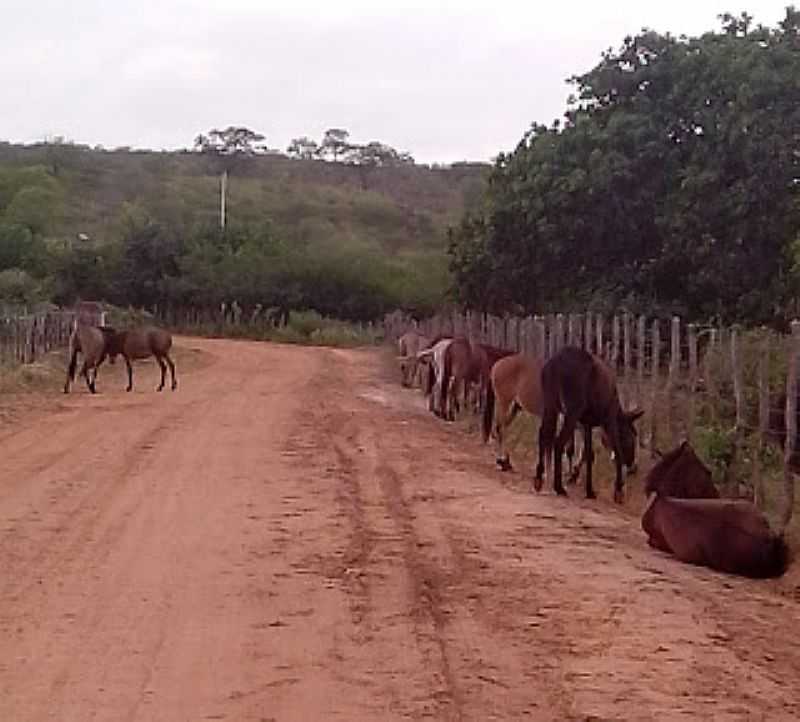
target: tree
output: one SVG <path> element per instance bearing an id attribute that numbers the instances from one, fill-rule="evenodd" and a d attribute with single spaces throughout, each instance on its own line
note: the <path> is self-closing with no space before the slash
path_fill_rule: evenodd
<path id="1" fill-rule="evenodd" d="M 287 154 L 291 157 L 299 159 L 309 160 L 319 156 L 319 145 L 314 141 L 303 135 L 302 137 L 293 139 L 287 148 Z"/>
<path id="2" fill-rule="evenodd" d="M 321 158 L 330 157 L 335 162 L 349 152 L 351 146 L 348 141 L 350 133 L 346 130 L 337 128 L 332 128 L 325 131 L 323 139 L 319 147 L 319 154 Z"/>
<path id="3" fill-rule="evenodd" d="M 797 203 L 797 129 L 800 125 L 800 55 L 797 51 L 797 13 L 790 9 L 777 29 L 754 27 L 749 16 L 723 18 L 723 31 L 684 39 L 647 31 L 625 39 L 620 49 L 604 53 L 600 63 L 587 73 L 571 78 L 576 90 L 564 123 L 532 127 L 512 153 L 499 155 L 491 174 L 483 205 L 451 233 L 451 256 L 458 297 L 464 303 L 519 303 L 529 312 L 563 311 L 594 304 L 626 304 L 630 310 L 655 313 L 679 313 L 698 320 L 716 317 L 725 321 L 778 322 L 790 290 L 792 244 L 800 224 L 800 207 Z"/>
<path id="4" fill-rule="evenodd" d="M 265 136 L 245 127 L 229 126 L 223 130 L 213 129 L 206 134 L 199 134 L 195 139 L 195 149 L 203 153 L 211 153 L 222 156 L 250 156 L 265 151 L 267 147 L 263 143 Z"/>

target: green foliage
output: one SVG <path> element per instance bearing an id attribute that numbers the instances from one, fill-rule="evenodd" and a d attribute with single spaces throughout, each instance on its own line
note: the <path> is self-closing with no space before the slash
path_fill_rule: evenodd
<path id="1" fill-rule="evenodd" d="M 0 305 L 4 305 L 30 307 L 46 298 L 46 293 L 42 283 L 20 268 L 8 268 L 0 272 Z"/>
<path id="2" fill-rule="evenodd" d="M 577 90 L 563 125 L 533 126 L 512 153 L 498 156 L 482 207 L 474 208 L 451 232 L 451 259 L 460 301 L 478 307 L 501 312 L 516 303 L 529 312 L 565 311 L 605 304 L 624 304 L 632 311 L 680 314 L 688 318 L 780 322 L 787 301 L 798 288 L 798 276 L 792 272 L 790 247 L 800 226 L 800 207 L 797 202 L 797 128 L 800 124 L 800 55 L 797 51 L 798 14 L 792 8 L 779 28 L 751 28 L 745 18 L 726 18 L 722 32 L 681 39 L 648 31 L 626 39 L 619 50 L 606 52 L 594 70 L 571 79 Z"/>

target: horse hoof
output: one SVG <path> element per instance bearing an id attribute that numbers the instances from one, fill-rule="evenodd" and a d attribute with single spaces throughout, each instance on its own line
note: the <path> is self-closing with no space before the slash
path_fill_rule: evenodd
<path id="1" fill-rule="evenodd" d="M 543 484 L 543 478 L 537 478 L 534 478 L 533 483 L 532 485 L 536 492 L 540 492 L 542 488 Z"/>
<path id="2" fill-rule="evenodd" d="M 505 472 L 512 470 L 512 466 L 510 460 L 507 458 L 497 458 L 496 463 L 500 470 Z"/>
<path id="3" fill-rule="evenodd" d="M 593 490 L 586 493 L 586 499 L 591 500 L 597 499 L 596 494 Z"/>
<path id="4" fill-rule="evenodd" d="M 568 495 L 566 491 L 563 487 L 560 487 L 555 489 L 556 494 L 559 496 L 567 497 Z"/>
<path id="5" fill-rule="evenodd" d="M 623 504 L 624 502 L 624 492 L 621 490 L 615 490 L 614 495 L 614 499 L 615 503 L 619 504 Z"/>

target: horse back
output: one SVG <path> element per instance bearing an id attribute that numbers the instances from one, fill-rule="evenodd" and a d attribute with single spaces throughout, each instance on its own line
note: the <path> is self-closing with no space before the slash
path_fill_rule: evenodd
<path id="1" fill-rule="evenodd" d="M 721 571 L 755 577 L 778 576 L 784 572 L 788 563 L 788 551 L 782 537 L 773 533 L 764 515 L 751 503 L 739 500 L 705 499 L 678 499 L 656 496 L 643 516 L 642 525 L 652 540 L 663 539 L 675 556 L 683 562 L 702 565 Z"/>
<path id="2" fill-rule="evenodd" d="M 541 359 L 520 353 L 516 353 L 501 358 L 494 363 L 489 374 L 495 394 L 500 404 L 506 405 L 515 401 L 528 412 L 538 416 L 542 416 L 543 406 L 542 383 L 542 371 L 543 363 Z"/>
<path id="3" fill-rule="evenodd" d="M 163 356 L 168 353 L 172 345 L 172 335 L 167 331 L 157 327 L 148 326 L 122 332 L 122 351 L 128 358 L 139 359 L 146 358 L 152 355 Z"/>

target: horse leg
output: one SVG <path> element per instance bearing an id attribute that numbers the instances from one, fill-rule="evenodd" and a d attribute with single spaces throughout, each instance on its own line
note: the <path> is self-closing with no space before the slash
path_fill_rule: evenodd
<path id="1" fill-rule="evenodd" d="M 616 472 L 614 490 L 614 499 L 615 503 L 622 504 L 624 501 L 624 493 L 623 468 L 619 430 L 615 419 L 605 428 L 612 446 Z"/>
<path id="2" fill-rule="evenodd" d="M 496 465 L 503 471 L 508 471 L 512 470 L 509 454 L 505 449 L 504 442 L 504 431 L 511 422 L 515 412 L 509 412 L 509 404 L 499 404 L 497 410 L 497 417 L 495 425 L 495 433 L 497 440 Z"/>
<path id="3" fill-rule="evenodd" d="M 74 381 L 77 363 L 78 351 L 77 348 L 72 351 L 67 371 L 67 375 L 64 388 L 64 393 L 68 393 L 69 391 L 71 381 Z"/>
<path id="4" fill-rule="evenodd" d="M 176 390 L 177 386 L 176 371 L 174 363 L 169 355 L 165 353 L 165 358 L 169 366 L 171 377 L 171 390 Z"/>
<path id="5" fill-rule="evenodd" d="M 575 441 L 574 436 L 566 443 L 565 452 L 567 457 L 568 463 L 569 475 L 567 479 L 567 484 L 569 485 L 574 483 L 576 478 L 574 462 L 575 450 Z"/>
<path id="6" fill-rule="evenodd" d="M 133 385 L 133 378 L 132 365 L 129 358 L 127 356 L 123 356 L 125 361 L 127 370 L 128 378 L 128 384 L 125 391 L 129 392 L 132 391 Z"/>
<path id="7" fill-rule="evenodd" d="M 87 387 L 91 393 L 95 393 L 95 387 L 89 373 L 90 369 L 89 363 L 86 359 L 84 361 L 79 375 L 83 377 L 86 383 Z"/>
<path id="8" fill-rule="evenodd" d="M 538 459 L 533 482 L 533 487 L 537 492 L 541 490 L 544 480 L 544 474 L 545 462 L 551 458 L 553 453 L 553 445 L 556 434 L 558 414 L 557 409 L 545 409 L 539 431 Z"/>
<path id="9" fill-rule="evenodd" d="M 566 413 L 562 427 L 560 431 L 556 437 L 553 452 L 553 483 L 556 494 L 566 497 L 566 493 L 562 481 L 562 465 L 564 450 L 567 444 L 574 438 L 575 428 L 577 424 L 578 418 L 574 413 Z"/>
<path id="10" fill-rule="evenodd" d="M 159 356 L 155 356 L 157 362 L 160 368 L 161 372 L 161 380 L 159 385 L 156 390 L 160 393 L 162 391 L 165 383 L 166 371 L 166 364 L 163 359 Z"/>
<path id="11" fill-rule="evenodd" d="M 592 482 L 592 467 L 594 457 L 592 443 L 592 428 L 587 425 L 584 428 L 584 441 L 583 458 L 586 464 L 585 491 L 587 499 L 595 499 L 596 495 L 593 489 Z"/>

